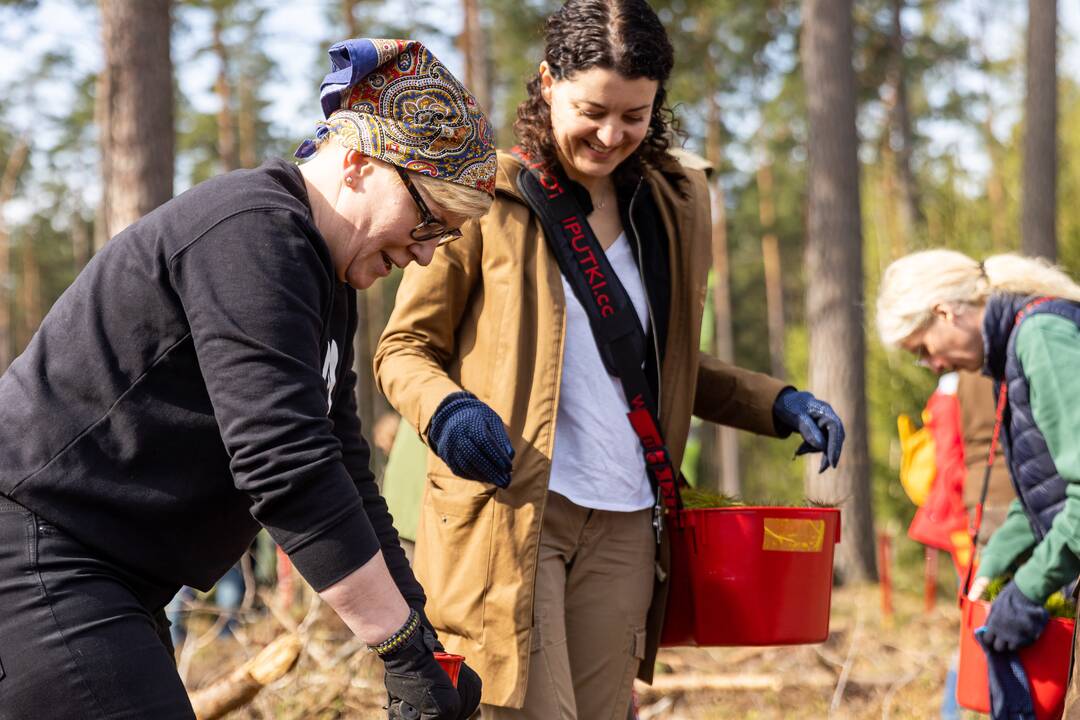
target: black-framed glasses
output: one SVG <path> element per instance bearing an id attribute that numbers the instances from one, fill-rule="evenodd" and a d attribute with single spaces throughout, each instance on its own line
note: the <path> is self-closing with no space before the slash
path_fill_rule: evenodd
<path id="1" fill-rule="evenodd" d="M 441 246 L 459 238 L 463 235 L 458 228 L 449 229 L 444 221 L 435 217 L 410 179 L 407 171 L 400 167 L 394 167 L 413 200 L 421 215 L 421 222 L 410 231 L 411 238 L 419 243 L 438 239 L 437 245 Z"/>

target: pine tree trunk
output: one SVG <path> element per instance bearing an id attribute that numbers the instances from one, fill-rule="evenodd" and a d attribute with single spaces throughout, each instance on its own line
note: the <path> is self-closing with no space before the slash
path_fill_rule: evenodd
<path id="1" fill-rule="evenodd" d="M 347 31 L 346 36 L 349 38 L 361 37 L 361 28 L 355 12 L 360 0 L 342 0 L 340 7 L 343 26 Z"/>
<path id="2" fill-rule="evenodd" d="M 13 297 L 11 291 L 12 286 L 10 236 L 4 217 L 3 208 L 14 194 L 17 181 L 25 165 L 30 150 L 29 141 L 25 138 L 19 138 L 11 149 L 0 178 L 0 374 L 9 366 L 14 357 L 13 318 Z"/>
<path id="3" fill-rule="evenodd" d="M 855 83 L 852 61 L 853 35 L 852 0 L 802 0 L 802 54 L 809 121 L 808 161 L 807 288 L 807 321 L 809 333 L 810 390 L 832 404 L 845 423 L 847 438 L 838 470 L 817 475 L 818 455 L 808 461 L 806 490 L 809 497 L 838 503 L 843 511 L 843 540 L 838 549 L 838 568 L 844 578 L 868 581 L 876 577 L 865 388 L 865 337 L 863 331 L 863 278 Z"/>
<path id="4" fill-rule="evenodd" d="M 257 100 L 252 86 L 245 83 L 240 86 L 240 99 L 237 117 L 238 141 L 238 151 L 240 167 L 253 168 L 259 164 L 258 117 L 258 111 Z"/>
<path id="5" fill-rule="evenodd" d="M 20 250 L 21 259 L 20 306 L 20 312 L 21 336 L 18 342 L 18 348 L 25 348 L 29 343 L 43 316 L 43 309 L 41 295 L 41 273 L 33 238 L 24 235 Z"/>
<path id="6" fill-rule="evenodd" d="M 716 357 L 725 362 L 734 364 L 734 350 L 728 243 L 726 220 L 726 208 L 723 188 L 718 179 L 712 183 L 712 223 L 713 291 Z M 713 451 L 713 467 L 719 470 L 719 483 L 712 478 L 701 484 L 709 489 L 718 489 L 725 494 L 733 496 L 742 495 L 737 431 L 730 427 L 717 425 L 714 432 Z M 714 96 L 710 96 L 709 105 L 709 119 L 707 143 L 707 159 L 718 173 L 722 160 L 722 149 L 720 135 L 720 108 Z"/>
<path id="7" fill-rule="evenodd" d="M 992 252 L 1003 253 L 1009 249 L 1009 231 L 1007 227 L 1005 211 L 1006 199 L 1005 181 L 1003 171 L 1005 161 L 1003 148 L 996 136 L 994 130 L 996 115 L 994 100 L 989 90 L 984 87 L 979 98 L 986 108 L 985 117 L 980 127 L 990 162 L 990 169 L 986 181 L 986 189 L 989 212 L 990 235 Z M 985 68 L 990 64 L 985 47 L 985 39 L 988 35 L 990 8 L 982 7 L 976 14 L 976 33 L 973 44 L 976 52 L 976 67 Z"/>
<path id="8" fill-rule="evenodd" d="M 214 9 L 214 20 L 212 34 L 212 48 L 218 62 L 218 74 L 214 85 L 219 103 L 217 118 L 218 152 L 222 171 L 227 172 L 237 169 L 240 165 L 237 143 L 237 133 L 233 105 L 233 91 L 230 70 L 229 50 L 225 44 L 223 36 L 225 25 L 224 8 L 217 5 Z"/>
<path id="9" fill-rule="evenodd" d="M 1056 214 L 1057 149 L 1057 77 L 1056 66 L 1057 0 L 1028 0 L 1029 20 L 1027 36 L 1027 70 L 1023 169 L 1022 248 L 1024 254 L 1042 257 L 1055 262 L 1057 255 Z"/>
<path id="10" fill-rule="evenodd" d="M 373 359 L 375 350 L 389 313 L 385 306 L 382 286 L 377 282 L 374 286 L 357 294 L 358 327 L 354 341 L 354 371 L 357 375 L 356 395 L 358 412 L 363 433 L 371 448 L 371 470 L 381 478 L 381 468 L 385 460 L 382 450 L 375 446 L 373 435 L 376 422 L 383 413 L 390 411 L 390 406 L 374 384 Z"/>
<path id="11" fill-rule="evenodd" d="M 905 40 L 901 16 L 906 0 L 892 0 L 892 31 L 891 35 L 892 53 L 889 73 L 892 90 L 890 121 L 892 142 L 891 148 L 894 153 L 894 171 L 897 177 L 900 230 L 902 242 L 905 251 L 921 218 L 919 194 L 912 167 L 913 146 L 914 142 L 906 80 L 907 72 L 905 60 Z"/>
<path id="12" fill-rule="evenodd" d="M 472 92 L 481 108 L 487 111 L 491 109 L 490 81 L 488 69 L 487 46 L 485 35 L 480 16 L 479 0 L 462 0 L 464 20 L 463 30 L 459 40 L 459 47 L 463 54 L 465 62 L 465 85 Z"/>
<path id="13" fill-rule="evenodd" d="M 767 315 L 771 373 L 775 378 L 784 379 L 786 375 L 785 356 L 785 332 L 782 267 L 779 240 L 775 232 L 775 200 L 771 160 L 765 159 L 759 167 L 757 173 L 759 216 L 763 233 L 761 242 L 766 291 Z"/>
<path id="14" fill-rule="evenodd" d="M 992 108 L 988 112 L 984 127 L 984 135 L 988 144 L 991 168 L 987 178 L 987 197 L 990 216 L 990 226 L 991 246 L 994 253 L 1002 253 L 1008 251 L 1008 234 L 1004 209 L 1006 201 L 1005 182 L 1002 169 L 1004 164 L 1003 151 L 993 132 L 993 122 L 994 114 Z"/>
<path id="15" fill-rule="evenodd" d="M 101 139 L 103 178 L 103 207 L 95 240 L 98 246 L 136 220 L 170 198 L 173 191 L 174 151 L 174 111 L 172 66 L 170 56 L 171 0 L 100 0 L 105 63 L 98 86 L 99 94 L 95 113 Z"/>
<path id="16" fill-rule="evenodd" d="M 77 210 L 72 219 L 71 241 L 72 245 L 72 268 L 76 276 L 86 266 L 92 253 L 92 227 L 84 218 L 81 210 Z"/>

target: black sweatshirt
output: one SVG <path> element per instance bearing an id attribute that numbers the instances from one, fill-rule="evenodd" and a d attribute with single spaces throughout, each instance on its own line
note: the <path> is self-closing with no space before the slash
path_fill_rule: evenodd
<path id="1" fill-rule="evenodd" d="M 316 590 L 324 589 L 365 563 L 381 548 L 395 580 L 410 605 L 422 607 L 425 598 L 402 553 L 392 521 L 369 468 L 369 448 L 361 434 L 354 393 L 352 341 L 357 323 L 355 291 L 337 280 L 325 240 L 314 226 L 302 177 L 295 165 L 273 160 L 255 170 L 239 171 L 202 183 L 146 216 L 111 240 L 55 304 L 29 346 L 0 379 L 0 492 L 127 568 L 158 583 L 207 589 L 236 561 L 263 525 Z"/>

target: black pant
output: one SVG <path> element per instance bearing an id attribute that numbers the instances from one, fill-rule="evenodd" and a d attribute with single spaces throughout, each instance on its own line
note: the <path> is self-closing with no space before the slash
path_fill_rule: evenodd
<path id="1" fill-rule="evenodd" d="M 176 669 L 162 609 L 174 590 L 135 577 L 12 501 L 0 496 L 0 720 L 91 720 L 120 718 L 191 719 L 195 717 Z"/>

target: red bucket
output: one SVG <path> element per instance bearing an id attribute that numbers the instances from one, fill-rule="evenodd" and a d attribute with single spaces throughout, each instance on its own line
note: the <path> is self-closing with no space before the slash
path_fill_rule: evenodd
<path id="1" fill-rule="evenodd" d="M 461 666 L 464 660 L 464 656 L 435 651 L 434 656 L 437 661 L 449 677 L 454 687 L 457 687 Z"/>
<path id="2" fill-rule="evenodd" d="M 670 591 L 661 646 L 721 646 L 784 645 L 823 642 L 828 636 L 832 584 L 834 545 L 840 541 L 840 511 L 834 508 L 733 507 L 682 511 L 680 523 L 669 523 L 672 551 Z"/>
<path id="3" fill-rule="evenodd" d="M 1037 720 L 1053 720 L 1062 716 L 1067 685 L 1075 621 L 1056 617 L 1051 619 L 1040 638 L 1032 645 L 1019 651 L 1019 657 L 1028 677 Z M 987 665 L 984 652 L 974 635 L 974 630 L 985 624 L 989 611 L 989 603 L 982 601 L 972 602 L 964 598 L 961 602 L 961 629 L 957 692 L 957 701 L 962 707 L 985 713 L 990 711 Z"/>

